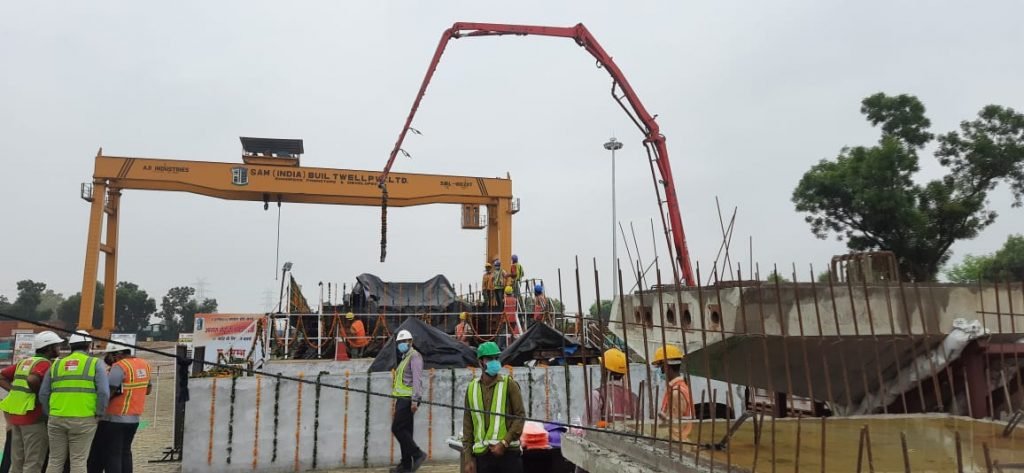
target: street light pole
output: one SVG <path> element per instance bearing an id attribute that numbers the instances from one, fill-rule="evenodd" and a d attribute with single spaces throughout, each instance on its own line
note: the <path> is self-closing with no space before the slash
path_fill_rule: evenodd
<path id="1" fill-rule="evenodd" d="M 613 243 L 612 260 L 613 258 L 612 273 L 613 286 L 612 293 L 612 301 L 619 293 L 618 284 L 617 232 L 616 199 L 615 158 L 616 151 L 622 148 L 623 144 L 612 137 L 609 141 L 604 144 L 604 149 L 611 151 L 612 163 L 612 231 Z M 600 309 L 600 300 L 598 304 Z"/>

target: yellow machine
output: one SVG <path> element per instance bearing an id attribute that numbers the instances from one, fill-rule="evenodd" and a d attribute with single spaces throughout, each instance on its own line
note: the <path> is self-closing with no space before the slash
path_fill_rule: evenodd
<path id="1" fill-rule="evenodd" d="M 263 201 L 266 209 L 271 202 L 380 206 L 379 171 L 302 167 L 299 160 L 304 148 L 301 140 L 243 138 L 243 164 L 126 157 L 104 156 L 101 148 L 95 159 L 95 169 L 92 184 L 83 184 L 82 197 L 91 203 L 79 322 L 79 328 L 97 330 L 108 335 L 113 329 L 117 278 L 119 209 L 122 190 L 131 189 L 186 192 L 229 200 Z M 462 206 L 462 229 L 487 229 L 486 259 L 497 257 L 509 265 L 511 257 L 511 216 L 519 210 L 513 199 L 511 179 L 439 175 L 389 173 L 388 178 L 388 205 L 398 207 L 432 204 L 458 204 Z M 100 252 L 105 254 L 104 303 L 102 327 L 93 327 L 92 313 Z M 486 206 L 486 223 L 482 217 L 481 206 Z M 105 239 L 100 242 L 105 217 Z"/>

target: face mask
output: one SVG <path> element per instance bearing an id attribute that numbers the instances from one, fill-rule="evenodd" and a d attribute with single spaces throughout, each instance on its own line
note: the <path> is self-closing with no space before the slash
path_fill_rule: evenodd
<path id="1" fill-rule="evenodd" d="M 398 343 L 397 347 L 400 353 L 405 353 L 409 351 L 409 344 L 405 342 L 402 342 Z"/>
<path id="2" fill-rule="evenodd" d="M 485 372 L 490 376 L 495 376 L 499 373 L 501 369 L 501 363 L 497 360 L 489 360 L 486 365 Z"/>

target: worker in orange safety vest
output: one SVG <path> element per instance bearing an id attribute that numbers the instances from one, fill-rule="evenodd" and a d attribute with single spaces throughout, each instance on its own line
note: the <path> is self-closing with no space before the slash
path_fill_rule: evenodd
<path id="1" fill-rule="evenodd" d="M 471 345 L 473 339 L 476 334 L 471 322 L 469 319 L 469 314 L 466 312 L 462 312 L 459 317 L 460 321 L 456 328 L 456 340 L 465 345 Z"/>
<path id="2" fill-rule="evenodd" d="M 344 336 L 348 344 L 349 355 L 352 359 L 362 357 L 365 347 L 370 343 L 370 337 L 366 336 L 365 326 L 361 320 L 356 319 L 354 313 L 348 312 L 345 316 L 345 320 L 342 326 Z"/>
<path id="3" fill-rule="evenodd" d="M 143 413 L 147 394 L 151 393 L 152 370 L 148 362 L 133 355 L 129 347 L 109 341 L 105 350 L 106 360 L 110 367 L 108 374 L 111 398 L 105 413 L 99 422 L 88 461 L 88 472 L 129 473 L 133 472 L 132 444 Z"/>
<path id="4" fill-rule="evenodd" d="M 686 440 L 692 429 L 692 420 L 694 416 L 694 408 L 690 388 L 686 383 L 681 373 L 683 353 L 679 348 L 673 345 L 664 345 L 656 350 L 652 364 L 660 368 L 659 375 L 668 385 L 665 393 L 662 398 L 658 415 L 660 419 L 667 421 L 672 427 L 672 440 Z"/>
<path id="5" fill-rule="evenodd" d="M 520 332 L 517 319 L 517 301 L 512 286 L 505 286 L 504 291 L 504 306 L 502 314 L 508 324 L 513 339 L 518 338 Z M 512 341 L 508 341 L 509 345 Z"/>

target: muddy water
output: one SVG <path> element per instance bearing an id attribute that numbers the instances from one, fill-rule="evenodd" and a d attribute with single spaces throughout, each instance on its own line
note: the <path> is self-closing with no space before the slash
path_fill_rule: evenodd
<path id="1" fill-rule="evenodd" d="M 748 420 L 732 438 L 727 451 L 700 450 L 700 462 L 705 466 L 713 456 L 715 463 L 755 471 L 852 472 L 857 470 L 859 455 L 862 472 L 906 472 L 900 433 L 905 434 L 910 472 L 957 472 L 956 433 L 960 433 L 963 468 L 964 472 L 987 472 L 983 445 L 987 445 L 992 462 L 999 465 L 1024 464 L 1024 426 L 1020 427 L 1007 439 L 1001 436 L 1005 424 L 946 416 L 873 416 L 826 419 L 824 456 L 822 452 L 822 424 L 820 419 L 801 419 L 778 419 L 773 426 L 770 418 L 765 418 L 760 444 L 755 446 L 753 424 Z M 699 443 L 719 442 L 727 429 L 725 422 L 715 422 L 713 438 L 711 421 L 705 421 L 699 430 L 696 425 L 689 437 L 696 441 L 700 429 Z M 868 442 L 864 442 L 864 451 L 860 452 L 862 430 L 866 425 L 870 439 L 870 458 L 868 451 Z M 659 429 L 660 437 L 667 437 L 667 429 Z M 693 447 L 685 449 L 692 456 Z"/>

